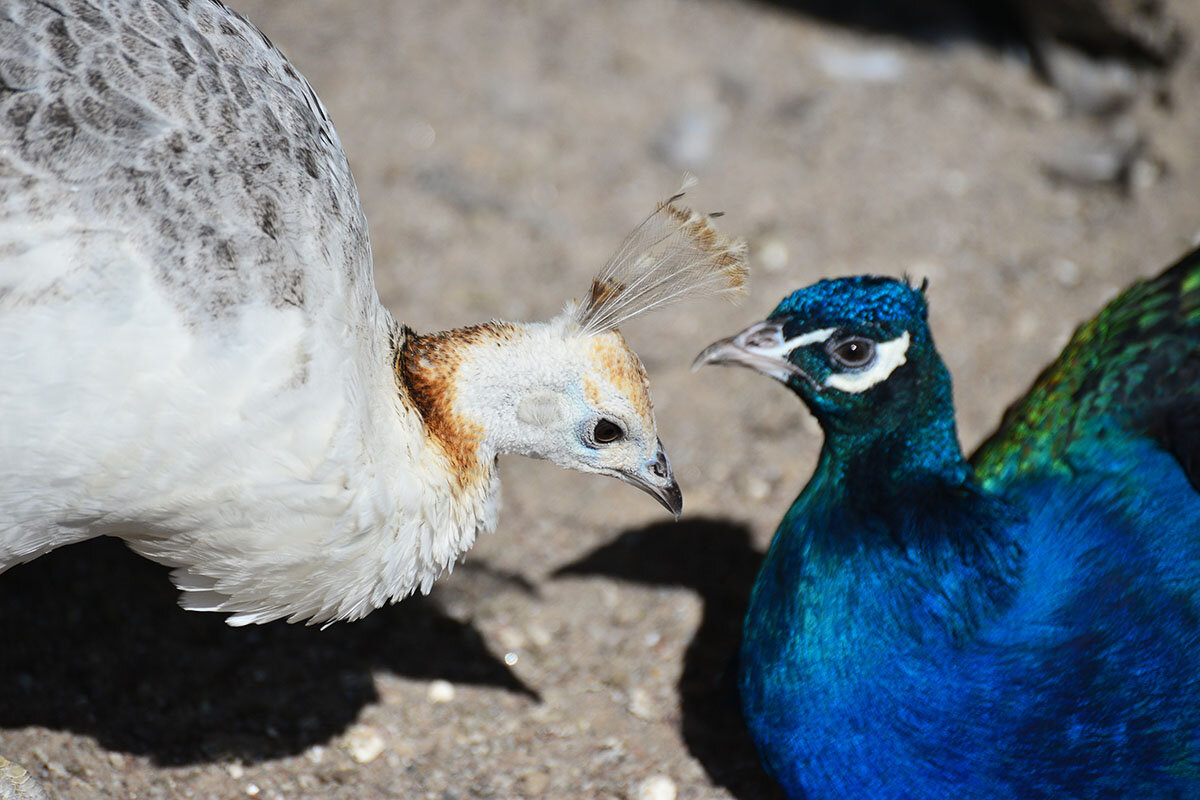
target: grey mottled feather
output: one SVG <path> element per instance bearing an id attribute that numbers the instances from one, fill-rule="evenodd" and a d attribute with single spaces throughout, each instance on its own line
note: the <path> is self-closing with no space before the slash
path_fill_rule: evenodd
<path id="1" fill-rule="evenodd" d="M 0 0 L 0 219 L 73 219 L 74 233 L 102 236 L 110 232 L 145 254 L 191 321 L 221 320 L 232 307 L 259 300 L 277 307 L 306 303 L 304 264 L 322 256 L 326 263 L 342 266 L 342 291 L 361 292 L 354 284 L 372 280 L 366 227 L 349 167 L 325 110 L 306 81 L 251 23 L 212 0 L 89 2 L 82 0 Z M 40 303 L 62 288 L 30 277 L 12 280 L 0 287 L 0 302 L 19 302 L 24 292 Z M 37 246 L 37 236 L 7 240 L 6 248 Z M 78 288 L 89 284 L 76 275 L 60 284 Z M 96 269 L 94 264 L 79 263 L 78 270 Z"/>

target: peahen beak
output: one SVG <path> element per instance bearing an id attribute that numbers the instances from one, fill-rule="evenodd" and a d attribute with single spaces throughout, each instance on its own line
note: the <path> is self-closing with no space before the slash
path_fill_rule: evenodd
<path id="1" fill-rule="evenodd" d="M 628 483 L 648 493 L 660 502 L 678 520 L 681 514 L 683 503 L 681 490 L 674 477 L 670 462 L 659 439 L 655 456 L 638 471 L 621 472 L 620 477 Z"/>
<path id="2" fill-rule="evenodd" d="M 708 364 L 744 366 L 787 384 L 792 377 L 800 378 L 816 391 L 821 389 L 810 376 L 788 360 L 789 354 L 797 347 L 812 343 L 808 336 L 799 337 L 789 340 L 783 336 L 783 321 L 767 320 L 755 324 L 735 335 L 713 343 L 700 353 L 692 364 L 693 372 Z"/>

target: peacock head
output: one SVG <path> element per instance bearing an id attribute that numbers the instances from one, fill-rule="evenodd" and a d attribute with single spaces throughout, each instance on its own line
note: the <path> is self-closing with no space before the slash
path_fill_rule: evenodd
<path id="1" fill-rule="evenodd" d="M 617 327 L 647 311 L 690 296 L 741 291 L 746 277 L 745 244 L 718 234 L 710 218 L 678 205 L 678 194 L 663 203 L 632 232 L 596 278 L 583 302 L 570 302 L 564 312 L 546 323 L 493 323 L 408 339 L 401 363 L 404 381 L 430 432 L 452 458 L 456 469 L 467 472 L 496 453 L 517 453 L 547 460 L 567 468 L 616 477 L 649 493 L 678 517 L 683 499 L 657 431 L 646 370 Z"/>
<path id="2" fill-rule="evenodd" d="M 859 276 L 819 281 L 786 297 L 766 319 L 733 336 L 713 343 L 695 359 L 694 369 L 707 364 L 743 365 L 781 381 L 799 395 L 826 429 L 878 430 L 902 426 L 918 411 L 949 403 L 949 376 L 933 346 L 928 327 L 925 287 L 913 288 L 908 283 L 885 277 Z"/>

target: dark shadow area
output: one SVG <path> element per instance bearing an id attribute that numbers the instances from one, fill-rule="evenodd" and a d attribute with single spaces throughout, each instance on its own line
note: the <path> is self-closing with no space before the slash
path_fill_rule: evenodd
<path id="1" fill-rule="evenodd" d="M 993 47 L 1002 47 L 1023 44 L 1026 38 L 1026 17 L 1008 0 L 756 0 L 756 2 L 866 33 L 899 36 L 922 44 L 937 45 L 960 40 L 974 41 Z"/>
<path id="2" fill-rule="evenodd" d="M 296 753 L 339 734 L 366 704 L 378 699 L 370 671 L 381 667 L 403 677 L 496 687 L 537 699 L 488 648 L 474 628 L 443 615 L 434 602 L 419 596 L 377 611 L 362 620 L 321 628 L 279 623 L 234 629 L 224 624 L 222 615 L 181 611 L 178 605 L 165 568 L 136 556 L 117 540 L 101 539 L 62 549 L 0 575 L 0 727 L 38 725 L 93 736 L 106 748 L 150 755 L 159 764 L 182 764 L 232 757 L 251 762 Z"/>
<path id="3" fill-rule="evenodd" d="M 1042 50 L 1050 40 L 1071 46 L 1095 57 L 1119 58 L 1146 65 L 1164 66 L 1171 62 L 1183 48 L 1184 37 L 1165 4 L 1147 3 L 1107 3 L 1102 0 L 754 0 L 762 4 L 786 10 L 865 33 L 900 36 L 920 44 L 936 45 L 965 40 L 976 42 L 992 48 L 1025 51 L 1040 73 L 1044 68 Z"/>
<path id="4" fill-rule="evenodd" d="M 762 557 L 751 545 L 750 532 L 744 525 L 726 521 L 694 518 L 675 523 L 662 523 L 625 533 L 614 542 L 557 571 L 557 575 L 601 575 L 643 584 L 686 587 L 699 593 L 705 603 L 700 627 L 687 649 L 679 686 L 684 740 L 693 756 L 702 764 L 712 781 L 743 800 L 770 800 L 784 795 L 765 773 L 741 717 L 737 701 L 734 662 L 749 594 Z"/>

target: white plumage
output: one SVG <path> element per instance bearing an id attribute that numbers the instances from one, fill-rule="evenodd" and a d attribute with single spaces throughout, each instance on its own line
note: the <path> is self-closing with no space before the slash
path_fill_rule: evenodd
<path id="1" fill-rule="evenodd" d="M 325 110 L 307 83 L 255 27 L 213 0 L 125 0 L 114 2 L 0 0 L 0 571 L 68 543 L 100 535 L 120 536 L 141 554 L 171 566 L 185 608 L 231 612 L 230 623 L 353 618 L 431 584 L 482 532 L 495 528 L 498 502 L 497 453 L 518 452 L 630 481 L 678 512 L 678 490 L 656 434 L 643 369 L 612 326 L 677 295 L 741 286 L 745 246 L 716 235 L 706 218 L 665 203 L 632 237 L 584 302 L 547 323 L 491 323 L 423 337 L 399 325 L 380 304 L 373 283 L 365 219 L 342 148 Z"/>

